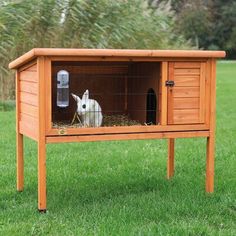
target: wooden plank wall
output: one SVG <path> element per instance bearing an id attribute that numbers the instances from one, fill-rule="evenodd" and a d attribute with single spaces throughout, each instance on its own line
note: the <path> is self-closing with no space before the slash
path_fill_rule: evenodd
<path id="1" fill-rule="evenodd" d="M 146 122 L 147 104 L 147 93 L 149 89 L 153 89 L 155 92 L 157 100 L 156 117 L 156 124 L 158 123 L 160 118 L 159 115 L 159 103 L 158 99 L 160 79 L 160 62 L 137 62 L 132 65 L 129 69 L 128 80 L 128 113 L 133 120 L 136 120 L 143 124 Z"/>
<path id="2" fill-rule="evenodd" d="M 37 140 L 38 136 L 38 85 L 37 66 L 36 61 L 35 63 L 31 63 L 30 65 L 19 71 L 19 126 L 19 132 L 35 140 Z"/>

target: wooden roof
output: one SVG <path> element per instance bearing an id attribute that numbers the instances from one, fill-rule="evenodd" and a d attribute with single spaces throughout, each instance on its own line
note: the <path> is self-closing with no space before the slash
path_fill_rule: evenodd
<path id="1" fill-rule="evenodd" d="M 13 61 L 9 65 L 9 69 L 16 69 L 21 66 L 35 58 L 39 56 L 73 56 L 84 57 L 82 56 L 91 57 L 100 57 L 98 56 L 105 57 L 143 57 L 174 58 L 178 58 L 182 57 L 187 58 L 221 58 L 225 57 L 225 51 L 214 51 L 192 50 L 141 50 L 119 49 L 83 49 L 61 48 L 34 48 Z"/>

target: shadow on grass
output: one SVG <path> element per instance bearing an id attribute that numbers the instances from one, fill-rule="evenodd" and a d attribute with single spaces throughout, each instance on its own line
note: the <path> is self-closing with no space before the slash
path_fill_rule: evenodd
<path id="1" fill-rule="evenodd" d="M 7 101 L 0 101 L 0 112 L 12 111 L 15 110 L 15 101 L 11 100 Z"/>
<path id="2" fill-rule="evenodd" d="M 179 200 L 180 199 L 191 199 L 192 204 L 195 204 L 194 200 L 199 193 L 205 199 L 204 189 L 201 182 L 200 184 L 194 188 L 190 187 L 191 183 L 186 183 L 184 176 L 168 180 L 163 176 L 158 175 L 146 176 L 139 175 L 138 172 L 134 176 L 122 175 L 126 180 L 120 179 L 114 176 L 109 178 L 103 176 L 99 177 L 96 181 L 92 179 L 77 180 L 70 184 L 66 181 L 66 182 L 55 181 L 48 186 L 48 198 L 49 208 L 58 208 L 59 205 L 61 211 L 62 211 L 76 207 L 83 208 L 91 205 L 108 204 L 112 201 L 114 205 L 116 201 L 125 203 L 135 200 L 139 201 L 143 198 L 148 198 L 149 201 L 157 203 L 169 201 L 170 204 Z"/>

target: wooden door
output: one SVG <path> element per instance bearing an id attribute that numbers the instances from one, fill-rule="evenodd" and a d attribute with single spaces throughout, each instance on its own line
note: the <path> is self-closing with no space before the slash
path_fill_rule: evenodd
<path id="1" fill-rule="evenodd" d="M 205 122 L 205 80 L 206 74 L 205 70 L 206 62 L 170 62 L 168 72 L 168 81 L 166 81 L 167 91 L 168 89 L 168 124 L 200 124 Z"/>

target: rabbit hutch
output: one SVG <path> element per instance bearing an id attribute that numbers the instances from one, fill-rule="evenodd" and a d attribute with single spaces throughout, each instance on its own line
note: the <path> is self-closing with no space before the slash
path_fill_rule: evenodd
<path id="1" fill-rule="evenodd" d="M 10 69 L 16 69 L 16 115 L 17 151 L 17 191 L 23 191 L 24 180 L 23 135 L 38 142 L 38 210 L 46 212 L 46 144 L 50 143 L 71 142 L 80 142 L 139 139 L 157 139 L 164 138 L 168 140 L 167 168 L 167 178 L 171 178 L 174 173 L 174 147 L 176 138 L 206 137 L 206 192 L 213 192 L 214 184 L 214 161 L 215 127 L 216 79 L 216 59 L 225 57 L 225 51 L 170 50 L 125 50 L 103 49 L 57 49 L 35 48 L 8 64 Z"/>

